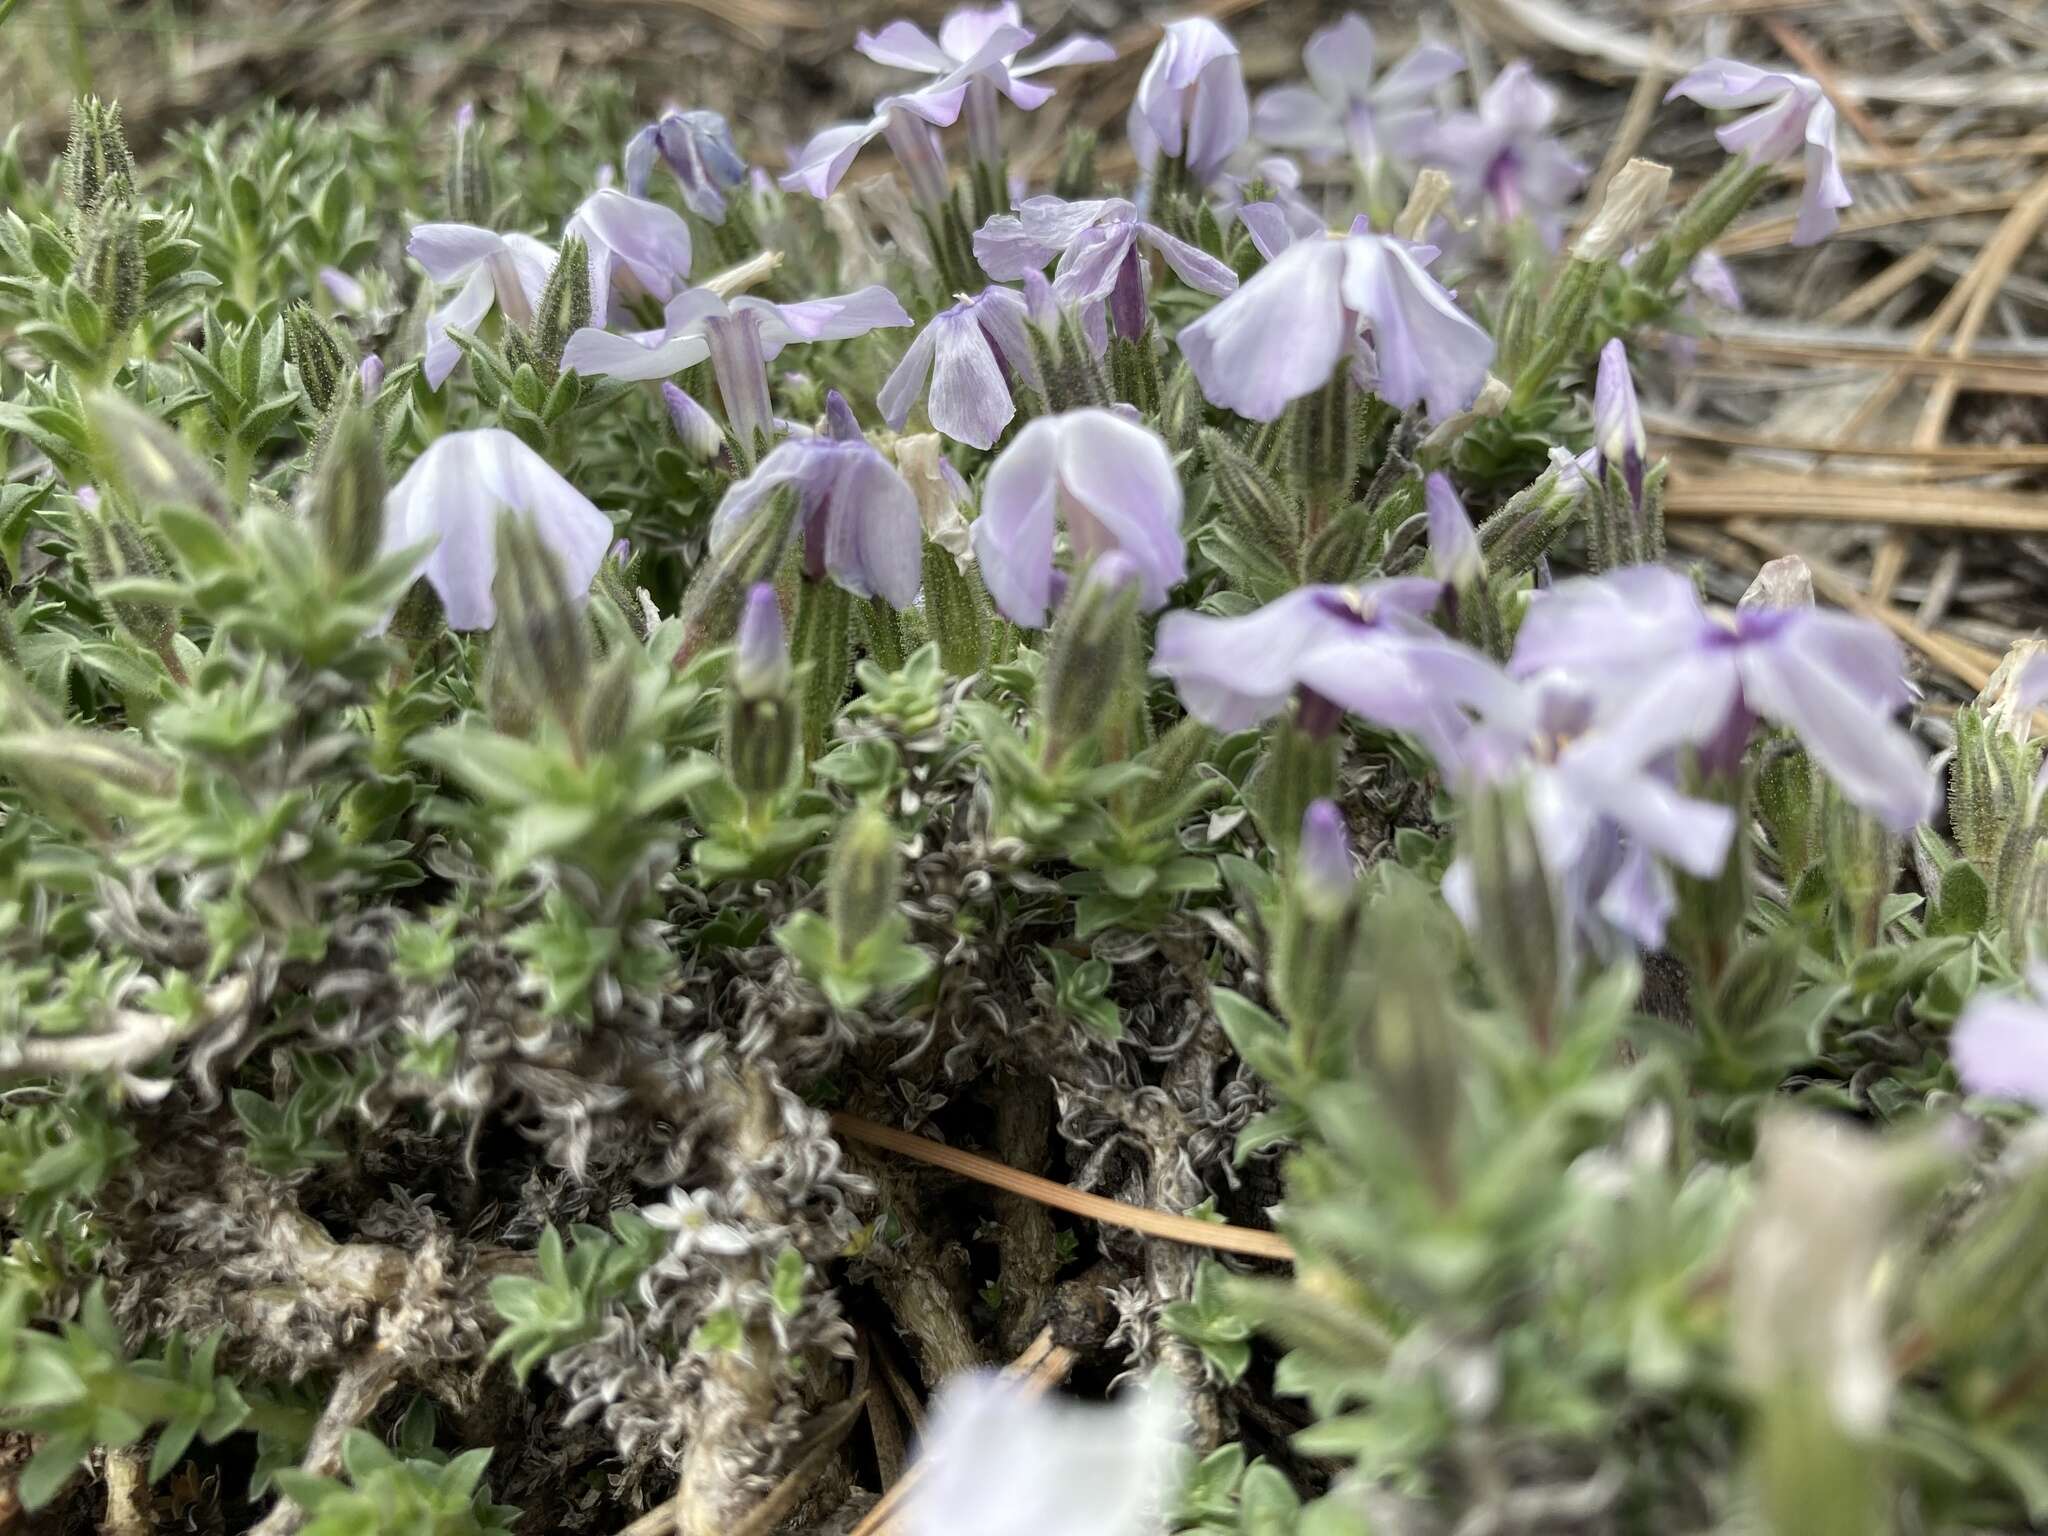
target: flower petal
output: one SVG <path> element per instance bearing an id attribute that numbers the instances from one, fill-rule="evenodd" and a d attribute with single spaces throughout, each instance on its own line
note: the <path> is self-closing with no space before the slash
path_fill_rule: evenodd
<path id="1" fill-rule="evenodd" d="M 1208 401 L 1255 421 L 1272 421 L 1290 402 L 1326 385 L 1352 337 L 1342 294 L 1347 259 L 1343 242 L 1311 239 L 1287 248 L 1229 297 L 1180 331 L 1179 343 Z"/>
<path id="2" fill-rule="evenodd" d="M 1056 478 L 1059 430 L 1054 418 L 1042 417 L 1027 424 L 991 467 L 983 488 L 981 510 L 971 529 L 976 560 L 993 604 L 1010 621 L 1029 628 L 1043 627 L 1051 603 L 1058 492 Z"/>

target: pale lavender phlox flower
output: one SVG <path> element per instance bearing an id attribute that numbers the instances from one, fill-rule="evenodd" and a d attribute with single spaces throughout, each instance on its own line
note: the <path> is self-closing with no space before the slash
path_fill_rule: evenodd
<path id="1" fill-rule="evenodd" d="M 744 604 L 737 632 L 732 669 L 733 684 L 742 697 L 753 699 L 777 696 L 787 691 L 791 675 L 791 659 L 784 622 L 774 586 L 764 582 L 752 587 Z"/>
<path id="2" fill-rule="evenodd" d="M 764 361 L 772 359 L 788 344 L 849 339 L 880 328 L 911 325 L 912 321 L 892 292 L 879 284 L 847 294 L 780 305 L 751 295 L 726 300 L 710 289 L 683 290 L 665 306 L 662 330 L 619 335 L 592 327 L 576 331 L 565 348 L 561 365 L 569 371 L 627 380 L 663 379 L 705 360 L 711 353 L 710 328 L 719 320 L 746 318 L 758 332 Z"/>
<path id="3" fill-rule="evenodd" d="M 883 385 L 876 401 L 890 427 L 901 430 L 917 397 L 925 394 L 929 419 L 937 431 L 976 448 L 989 449 L 1016 414 L 1012 385 L 1019 381 L 1042 394 L 1043 386 L 1027 332 L 1028 314 L 1024 296 L 1009 288 L 991 287 L 978 296 L 964 299 L 932 318 Z"/>
<path id="4" fill-rule="evenodd" d="M 998 25 L 987 31 L 975 52 L 924 87 L 879 100 L 874 115 L 865 122 L 837 124 L 820 131 L 792 157 L 791 170 L 779 178 L 783 188 L 805 190 L 820 201 L 832 193 L 861 150 L 876 137 L 888 134 L 921 202 L 945 195 L 944 184 L 931 185 L 939 149 L 930 129 L 949 126 L 958 119 L 970 86 L 976 79 L 999 74 L 1008 79 L 1003 61 L 1032 40 L 1033 34 L 1019 26 Z"/>
<path id="5" fill-rule="evenodd" d="M 1453 485 L 1445 475 L 1433 471 L 1425 481 L 1425 503 L 1428 557 L 1432 576 L 1451 587 L 1462 588 L 1483 573 L 1484 560 L 1477 532 Z"/>
<path id="6" fill-rule="evenodd" d="M 1290 402 L 1325 386 L 1340 360 L 1357 354 L 1362 334 L 1371 341 L 1374 388 L 1383 399 L 1403 410 L 1421 404 L 1433 418 L 1445 417 L 1467 406 L 1484 383 L 1495 345 L 1486 332 L 1458 309 L 1451 296 L 1425 269 L 1416 249 L 1397 239 L 1356 229 L 1344 238 L 1296 240 L 1229 297 L 1180 331 L 1179 342 L 1208 400 L 1255 421 L 1273 421 Z"/>
<path id="7" fill-rule="evenodd" d="M 2038 1111 L 2048 1111 L 2048 967 L 2036 961 L 2027 968 L 2027 991 L 2018 995 L 1977 996 L 1966 1006 L 1951 1036 L 1950 1050 L 1959 1081 L 1968 1094 L 2022 1101 Z"/>
<path id="8" fill-rule="evenodd" d="M 1030 83 L 1028 78 L 1050 69 L 1073 64 L 1114 61 L 1115 48 L 1096 36 L 1076 35 L 1029 60 L 1017 58 L 1017 51 L 1035 40 L 1035 34 L 1023 26 L 1018 6 L 1007 2 L 987 9 L 964 8 L 953 11 L 942 21 L 936 41 L 910 20 L 893 21 L 875 33 L 860 32 L 854 47 L 875 62 L 941 78 L 964 69 L 989 82 L 1020 109 L 1034 110 L 1055 94 L 1052 87 Z M 1005 33 L 1012 34 L 1005 52 L 990 52 L 989 41 Z"/>
<path id="9" fill-rule="evenodd" d="M 360 313 L 368 307 L 368 295 L 362 284 L 350 275 L 332 266 L 320 268 L 318 275 L 319 280 L 332 299 L 338 311 L 345 314 Z"/>
<path id="10" fill-rule="evenodd" d="M 1375 80 L 1376 46 L 1372 29 L 1363 17 L 1350 13 L 1312 35 L 1303 50 L 1303 63 L 1311 84 L 1278 87 L 1262 93 L 1254 107 L 1253 134 L 1265 143 L 1301 151 L 1320 164 L 1345 153 L 1363 165 L 1387 155 L 1405 159 L 1421 148 L 1434 119 L 1428 103 L 1429 92 L 1464 69 L 1463 56 L 1453 50 L 1428 43 L 1416 46 L 1381 77 Z"/>
<path id="11" fill-rule="evenodd" d="M 430 388 L 437 390 L 460 361 L 461 347 L 446 334 L 450 326 L 473 333 L 496 305 L 512 324 L 527 326 L 555 261 L 555 252 L 538 240 L 523 234 L 502 235 L 475 226 L 452 223 L 430 223 L 414 227 L 406 249 L 436 283 L 462 284 L 456 293 L 430 315 L 426 321 L 423 372 Z"/>
<path id="12" fill-rule="evenodd" d="M 1107 303 L 1120 333 L 1133 338 L 1142 331 L 1145 312 L 1142 247 L 1156 251 L 1181 280 L 1201 292 L 1221 297 L 1237 289 L 1238 280 L 1231 267 L 1141 218 L 1134 204 L 1117 198 L 1071 202 L 1049 195 L 1028 199 L 1012 214 L 993 215 L 974 236 L 975 255 L 985 271 L 999 281 L 1015 280 L 1042 269 L 1057 256 L 1052 296 L 1060 307 L 1090 309 Z"/>
<path id="13" fill-rule="evenodd" d="M 1711 251 L 1704 251 L 1694 259 L 1687 271 L 1687 281 L 1693 291 L 1709 302 L 1722 308 L 1738 312 L 1744 309 L 1744 300 L 1731 267 L 1725 258 Z"/>
<path id="14" fill-rule="evenodd" d="M 613 522 L 516 435 L 501 428 L 486 428 L 448 433 L 432 441 L 386 496 L 381 553 L 387 555 L 432 541 L 419 570 L 439 596 L 449 628 L 459 630 L 489 629 L 495 621 L 494 578 L 499 518 L 508 514 L 526 520 L 558 560 L 571 597 L 585 595 L 614 538 Z"/>
<path id="15" fill-rule="evenodd" d="M 1768 165 L 1802 152 L 1806 174 L 1793 239 L 1795 245 L 1811 245 L 1829 236 L 1839 224 L 1839 211 L 1853 201 L 1839 165 L 1836 144 L 1836 111 L 1818 83 L 1792 72 L 1769 71 L 1719 57 L 1703 63 L 1671 87 L 1664 100 L 1684 97 L 1715 110 L 1760 109 L 1720 127 L 1715 135 L 1724 149 L 1757 165 Z"/>
<path id="16" fill-rule="evenodd" d="M 1141 1536 L 1158 1527 L 1174 1492 L 1182 1459 L 1176 1430 L 1182 1414 L 1170 1388 L 1157 1380 L 1105 1407 L 1040 1396 L 1018 1381 L 987 1371 L 956 1374 L 937 1392 L 923 1432 L 917 1465 L 922 1470 L 904 1512 L 910 1536 Z"/>
<path id="17" fill-rule="evenodd" d="M 1721 701 L 1644 690 L 1630 695 L 1588 686 L 1561 669 L 1472 692 L 1476 721 L 1441 765 L 1460 794 L 1487 785 L 1519 783 L 1546 867 L 1575 896 L 1582 916 L 1596 914 L 1648 947 L 1661 943 L 1663 920 L 1669 909 L 1669 883 L 1658 870 L 1640 866 L 1634 854 L 1642 849 L 1702 879 L 1720 872 L 1734 833 L 1735 817 L 1728 807 L 1680 794 L 1671 778 L 1676 750 L 1710 735 L 1720 724 Z"/>
<path id="18" fill-rule="evenodd" d="M 1524 678 L 1553 671 L 1605 696 L 1638 694 L 1685 732 L 1710 772 L 1732 771 L 1758 718 L 1793 732 L 1848 799 L 1902 833 L 1931 814 L 1938 791 L 1920 747 L 1890 716 L 1912 699 L 1898 643 L 1869 620 L 1817 608 L 1751 608 L 1728 614 L 1709 613 L 1684 575 L 1658 566 L 1635 566 L 1563 583 L 1536 596 L 1518 634 L 1511 669 Z M 1663 734 L 1653 717 L 1640 725 L 1645 732 Z"/>
<path id="19" fill-rule="evenodd" d="M 712 555 L 721 554 L 781 489 L 794 490 L 805 577 L 814 581 L 828 579 L 858 597 L 880 597 L 900 610 L 915 602 L 921 584 L 922 528 L 916 496 L 889 460 L 865 440 L 822 435 L 785 440 L 768 453 L 750 475 L 727 491 L 713 517 L 708 538 Z"/>
<path id="20" fill-rule="evenodd" d="M 1249 134 L 1250 112 L 1238 47 L 1214 20 L 1195 18 L 1168 23 L 1142 77 L 1128 116 L 1127 135 L 1140 165 L 1149 172 L 1162 156 L 1181 160 L 1193 185 L 1203 188 L 1214 182 Z"/>
<path id="21" fill-rule="evenodd" d="M 564 239 L 582 238 L 590 256 L 592 280 L 592 326 L 601 328 L 608 323 L 610 297 L 615 293 L 627 301 L 646 296 L 664 305 L 686 287 L 692 260 L 692 244 L 688 224 L 674 209 L 613 189 L 599 189 L 583 201 L 565 224 Z"/>
<path id="22" fill-rule="evenodd" d="M 691 212 L 713 224 L 723 224 L 727 209 L 727 194 L 747 178 L 747 168 L 734 143 L 728 122 L 721 114 L 709 110 L 679 111 L 671 109 L 636 133 L 626 146 L 624 157 L 625 191 L 635 197 L 644 197 L 656 155 L 667 164 L 677 180 L 684 202 Z"/>
<path id="23" fill-rule="evenodd" d="M 1403 576 L 1354 586 L 1306 586 L 1245 615 L 1222 617 L 1179 611 L 1160 622 L 1150 670 L 1171 679 L 1190 714 L 1219 731 L 1247 730 L 1298 700 L 1301 720 L 1310 730 L 1327 731 L 1347 711 L 1387 730 L 1414 735 L 1431 753 L 1449 761 L 1469 724 L 1472 705 L 1507 686 L 1498 669 L 1481 654 L 1447 638 L 1429 622 L 1446 595 L 1441 581 Z"/>
<path id="24" fill-rule="evenodd" d="M 973 546 L 983 581 L 996 608 L 1012 622 L 1031 629 L 1045 626 L 1056 590 L 1056 531 L 1064 525 L 1074 565 L 1080 568 L 1112 550 L 1120 550 L 1136 565 L 1146 612 L 1165 606 L 1170 590 L 1186 577 L 1186 555 L 1181 533 L 1182 491 L 1167 447 L 1157 434 L 1112 411 L 1090 408 L 1036 419 L 1027 424 L 991 467 L 983 488 L 980 515 L 972 525 Z"/>
<path id="25" fill-rule="evenodd" d="M 1599 355 L 1594 396 L 1594 446 L 1598 453 L 1602 477 L 1610 466 L 1619 469 L 1637 508 L 1642 504 L 1647 453 L 1646 434 L 1623 341 L 1617 337 L 1606 342 Z"/>
<path id="26" fill-rule="evenodd" d="M 1289 157 L 1274 155 L 1258 160 L 1249 176 L 1226 175 L 1214 200 L 1219 218 L 1233 218 L 1243 225 L 1266 261 L 1299 239 L 1322 235 L 1327 225 L 1323 214 L 1301 193 L 1302 173 Z M 1259 198 L 1250 197 L 1255 188 L 1263 193 Z"/>
<path id="27" fill-rule="evenodd" d="M 1503 69 L 1481 96 L 1477 112 L 1454 114 L 1437 127 L 1429 150 L 1430 158 L 1451 173 L 1467 211 L 1483 207 L 1504 224 L 1527 217 L 1552 245 L 1561 229 L 1561 212 L 1586 179 L 1586 171 L 1548 131 L 1560 105 L 1556 92 L 1536 78 L 1528 63 L 1518 60 Z"/>

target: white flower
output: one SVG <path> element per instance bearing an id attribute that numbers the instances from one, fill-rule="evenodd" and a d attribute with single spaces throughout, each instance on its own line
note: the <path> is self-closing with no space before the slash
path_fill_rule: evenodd
<path id="1" fill-rule="evenodd" d="M 924 1472 L 908 1503 L 909 1536 L 1149 1536 L 1174 1488 L 1180 1450 L 1176 1430 L 1181 1411 L 1170 1390 L 1156 1383 L 1105 1408 L 1036 1396 L 1024 1383 L 992 1373 L 974 1373 L 949 1379 L 934 1400 L 919 1460 Z"/>
<path id="2" fill-rule="evenodd" d="M 585 595 L 615 534 L 610 519 L 519 438 L 504 429 L 488 428 L 450 433 L 433 441 L 386 496 L 383 556 L 433 540 L 419 568 L 441 600 L 449 628 L 459 630 L 489 629 L 495 621 L 494 577 L 498 520 L 507 513 L 528 521 L 560 563 L 572 597 Z"/>

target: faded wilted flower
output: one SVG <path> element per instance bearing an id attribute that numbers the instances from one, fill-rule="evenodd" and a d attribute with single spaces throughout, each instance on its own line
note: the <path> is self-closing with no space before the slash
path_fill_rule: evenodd
<path id="1" fill-rule="evenodd" d="M 1760 109 L 1718 128 L 1716 137 L 1724 149 L 1762 167 L 1801 152 L 1806 174 L 1792 243 L 1809 246 L 1829 236 L 1839 224 L 1839 211 L 1853 201 L 1839 165 L 1835 140 L 1836 112 L 1820 86 L 1810 78 L 1789 72 L 1771 71 L 1719 57 L 1704 62 L 1671 87 L 1664 100 L 1686 97 L 1710 109 L 1731 110 L 1753 107 Z"/>
<path id="2" fill-rule="evenodd" d="M 1372 28 L 1362 16 L 1351 13 L 1312 34 L 1302 52 L 1303 66 L 1312 84 L 1284 86 L 1263 92 L 1254 107 L 1253 133 L 1265 143 L 1301 151 L 1318 163 L 1344 153 L 1363 165 L 1385 156 L 1406 157 L 1418 149 L 1433 118 L 1427 94 L 1464 69 L 1464 58 L 1454 50 L 1427 43 L 1418 45 L 1375 80 L 1376 46 Z"/>
<path id="3" fill-rule="evenodd" d="M 1190 183 L 1203 188 L 1215 181 L 1249 133 L 1250 112 L 1237 45 L 1212 19 L 1193 18 L 1168 23 L 1140 81 L 1127 121 L 1128 138 L 1141 166 L 1150 172 L 1162 156 L 1183 162 Z"/>
<path id="4" fill-rule="evenodd" d="M 1181 1454 L 1176 1432 L 1181 1412 L 1169 1389 L 1155 1382 L 1105 1408 L 1040 1397 L 1028 1384 L 989 1372 L 953 1376 L 934 1398 L 920 1450 L 921 1478 L 906 1511 L 912 1536 L 1142 1536 L 1156 1522 L 1173 1490 Z"/>
<path id="5" fill-rule="evenodd" d="M 446 434 L 430 444 L 387 495 L 380 555 L 386 555 L 434 540 L 419 569 L 439 597 L 451 630 L 488 629 L 494 624 L 498 519 L 507 514 L 526 520 L 558 562 L 571 594 L 579 598 L 587 591 L 613 539 L 612 522 L 521 439 L 503 429 L 485 428 Z"/>
<path id="6" fill-rule="evenodd" d="M 1056 532 L 1064 524 L 1075 565 L 1082 566 L 1112 549 L 1121 550 L 1136 566 L 1145 611 L 1157 610 L 1187 572 L 1181 532 L 1182 491 L 1165 444 L 1155 433 L 1108 410 L 1084 409 L 1031 421 L 997 460 L 984 484 L 981 515 L 972 525 L 974 549 L 986 588 L 999 611 L 1021 627 L 1043 627 L 1054 598 Z"/>

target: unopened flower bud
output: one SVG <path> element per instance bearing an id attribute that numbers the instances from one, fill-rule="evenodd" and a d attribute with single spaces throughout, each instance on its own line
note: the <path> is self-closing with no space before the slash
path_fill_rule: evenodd
<path id="1" fill-rule="evenodd" d="M 365 355 L 358 366 L 357 375 L 360 395 L 366 401 L 373 401 L 382 389 L 386 371 L 380 356 L 375 351 Z"/>
<path id="2" fill-rule="evenodd" d="M 827 917 L 841 958 L 848 958 L 895 914 L 900 889 L 900 858 L 895 831 L 881 809 L 867 803 L 850 814 L 833 840 L 826 882 Z"/>
<path id="3" fill-rule="evenodd" d="M 332 571 L 343 579 L 360 573 L 374 559 L 382 539 L 387 481 L 382 444 L 373 412 L 367 404 L 351 400 L 344 403 L 327 435 L 313 480 L 308 511 Z"/>
<path id="4" fill-rule="evenodd" d="M 1127 687 L 1140 651 L 1138 616 L 1142 593 L 1137 565 L 1118 550 L 1096 558 L 1081 577 L 1054 627 L 1051 650 L 1040 685 L 1049 760 L 1092 736 L 1125 701 Z"/>
<path id="5" fill-rule="evenodd" d="M 1359 1058 L 1385 1112 L 1403 1130 L 1430 1191 L 1446 1206 L 1456 1198 L 1457 1174 L 1455 1151 L 1463 1069 L 1459 1023 L 1442 957 L 1452 938 L 1438 926 L 1432 901 L 1413 880 L 1398 880 L 1373 909 L 1371 987 L 1364 992 L 1356 1044 Z"/>
<path id="6" fill-rule="evenodd" d="M 1563 900 L 1548 870 L 1521 792 L 1511 788 L 1481 790 L 1467 798 L 1460 847 L 1470 871 L 1474 950 L 1500 1000 L 1519 1008 L 1538 1046 L 1548 1049 L 1570 985 L 1571 936 Z"/>
<path id="7" fill-rule="evenodd" d="M 741 696 L 752 699 L 777 696 L 786 692 L 790 686 L 791 662 L 785 626 L 774 587 L 765 582 L 756 584 L 749 593 L 740 619 L 732 674 L 734 685 Z"/>
<path id="8" fill-rule="evenodd" d="M 824 407 L 825 427 L 824 434 L 838 441 L 857 442 L 864 440 L 865 435 L 850 405 L 839 390 L 833 389 L 826 392 Z"/>
<path id="9" fill-rule="evenodd" d="M 89 533 L 88 560 L 95 588 L 122 581 L 162 577 L 164 566 L 139 527 L 117 515 L 97 518 Z M 134 640 L 160 655 L 167 654 L 177 627 L 175 611 L 162 601 L 126 595 L 109 596 L 106 605 L 117 625 Z"/>
<path id="10" fill-rule="evenodd" d="M 448 216 L 451 221 L 488 227 L 494 211 L 489 157 L 483 134 L 477 124 L 474 103 L 465 102 L 457 109 L 444 188 Z"/>
<path id="11" fill-rule="evenodd" d="M 219 478 L 187 448 L 175 431 L 113 390 L 93 394 L 86 406 L 96 441 L 136 504 L 145 510 L 168 504 L 191 506 L 204 511 L 223 527 L 231 526 L 235 518 Z"/>
<path id="12" fill-rule="evenodd" d="M 1090 196 L 1099 185 L 1096 173 L 1096 164 L 1099 136 L 1095 130 L 1081 125 L 1069 127 L 1063 147 L 1060 165 L 1055 177 L 1053 191 L 1055 196 L 1071 201 Z"/>
<path id="13" fill-rule="evenodd" d="M 369 305 L 368 293 L 361 282 L 337 268 L 330 266 L 319 269 L 318 280 L 333 302 L 337 310 L 345 314 L 365 312 Z"/>
<path id="14" fill-rule="evenodd" d="M 136 177 L 136 166 L 123 133 L 120 106 L 86 96 L 73 102 L 64 166 L 64 185 L 70 201 L 82 214 L 96 209 L 105 197 L 125 198 L 132 194 Z"/>
<path id="15" fill-rule="evenodd" d="M 1348 833 L 1343 814 L 1331 800 L 1319 797 L 1310 804 L 1303 818 L 1297 865 L 1297 884 L 1305 900 L 1325 910 L 1343 905 L 1353 893 L 1357 883 Z"/>
<path id="16" fill-rule="evenodd" d="M 800 702 L 793 692 L 790 651 L 777 595 L 771 584 L 759 583 L 750 591 L 742 615 L 732 665 L 725 723 L 725 760 L 734 785 L 751 804 L 771 803 L 788 789 L 799 769 L 802 740 Z"/>
<path id="17" fill-rule="evenodd" d="M 303 300 L 288 306 L 284 316 L 284 338 L 286 355 L 299 372 L 302 390 L 315 412 L 324 414 L 342 391 L 350 369 L 353 349 Z"/>
<path id="18" fill-rule="evenodd" d="M 724 446 L 724 435 L 716 420 L 704 406 L 673 382 L 664 381 L 661 390 L 671 423 L 687 454 L 699 464 L 709 464 L 716 459 Z"/>
<path id="19" fill-rule="evenodd" d="M 493 645 L 505 663 L 510 683 L 534 706 L 548 711 L 575 740 L 580 737 L 583 698 L 589 682 L 590 660 L 586 622 L 579 603 L 570 600 L 560 562 L 529 519 L 505 514 L 498 522 L 495 592 L 497 608 Z"/>
<path id="20" fill-rule="evenodd" d="M 623 737 L 630 721 L 638 672 L 639 654 L 631 649 L 619 649 L 597 675 L 583 709 L 582 737 L 590 751 L 601 752 L 615 746 Z"/>
<path id="21" fill-rule="evenodd" d="M 1594 405 L 1594 433 L 1603 475 L 1610 466 L 1620 468 L 1633 501 L 1640 505 L 1647 453 L 1647 441 L 1624 346 L 1618 337 L 1605 344 L 1599 356 Z"/>
<path id="22" fill-rule="evenodd" d="M 765 511 L 752 518 L 715 554 L 702 561 L 685 593 L 680 611 L 686 629 L 674 664 L 683 668 L 710 645 L 721 644 L 735 632 L 746 597 L 757 584 L 772 580 L 787 548 L 794 524 L 797 502 L 793 491 L 786 489 L 774 493 Z"/>
<path id="23" fill-rule="evenodd" d="M 80 252 L 77 270 L 81 283 L 100 311 L 109 344 L 125 338 L 140 316 L 146 278 L 144 253 L 134 214 L 123 201 L 108 200 L 99 209 Z"/>
<path id="24" fill-rule="evenodd" d="M 1668 166 L 1637 157 L 1628 161 L 1609 181 L 1599 212 L 1576 242 L 1572 252 L 1578 259 L 1597 262 L 1617 258 L 1632 242 L 1635 235 L 1662 206 L 1673 174 Z"/>
<path id="25" fill-rule="evenodd" d="M 1847 928 L 1848 952 L 1875 947 L 1881 936 L 1883 905 L 1894 891 L 1904 855 L 1904 844 L 1880 819 L 1857 807 L 1830 784 L 1823 783 L 1821 824 L 1823 862 Z"/>
<path id="26" fill-rule="evenodd" d="M 580 237 L 565 239 L 535 308 L 529 334 L 532 354 L 546 376 L 554 377 L 568 340 L 575 332 L 590 325 L 593 312 L 593 298 L 587 245 Z"/>
<path id="27" fill-rule="evenodd" d="M 1431 473 L 1425 483 L 1429 563 L 1433 576 L 1461 592 L 1482 578 L 1486 567 L 1476 531 L 1449 479 L 1440 473 Z"/>

